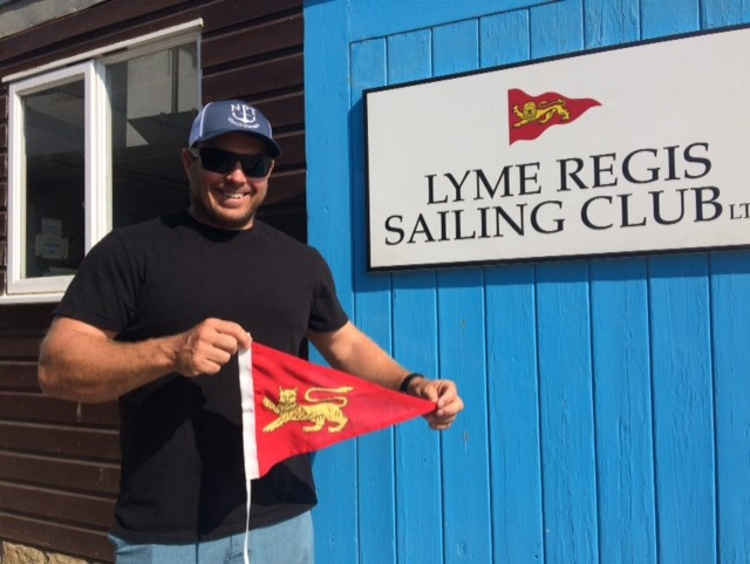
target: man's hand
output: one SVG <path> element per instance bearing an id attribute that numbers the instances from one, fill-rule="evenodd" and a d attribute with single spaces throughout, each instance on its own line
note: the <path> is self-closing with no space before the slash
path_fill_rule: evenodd
<path id="1" fill-rule="evenodd" d="M 245 349 L 250 347 L 252 340 L 250 334 L 237 323 L 213 318 L 208 318 L 191 329 L 174 337 L 175 362 L 175 371 L 191 378 L 203 374 L 209 375 L 218 373 L 223 365 L 240 349 Z"/>
<path id="2" fill-rule="evenodd" d="M 464 404 L 458 394 L 455 382 L 448 380 L 430 380 L 423 378 L 414 378 L 409 384 L 408 392 L 413 395 L 424 398 L 437 403 L 437 410 L 424 416 L 432 429 L 441 430 L 449 429 L 459 412 L 463 410 Z"/>

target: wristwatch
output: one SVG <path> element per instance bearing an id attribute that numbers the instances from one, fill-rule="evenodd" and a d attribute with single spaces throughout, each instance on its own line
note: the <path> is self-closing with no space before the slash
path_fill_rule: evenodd
<path id="1" fill-rule="evenodd" d="M 400 385 L 400 391 L 404 393 L 408 393 L 409 386 L 411 382 L 414 378 L 425 378 L 421 373 L 410 373 L 403 379 Z"/>

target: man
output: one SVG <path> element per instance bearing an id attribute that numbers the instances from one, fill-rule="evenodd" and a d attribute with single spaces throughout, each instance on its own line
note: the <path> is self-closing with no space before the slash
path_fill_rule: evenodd
<path id="1" fill-rule="evenodd" d="M 41 347 L 38 379 L 45 393 L 80 402 L 120 401 L 122 474 L 112 536 L 119 564 L 150 562 L 241 562 L 245 513 L 240 401 L 236 352 L 249 346 L 252 339 L 296 355 L 307 337 L 334 367 L 375 382 L 438 402 L 438 409 L 426 418 L 434 429 L 447 429 L 463 406 L 453 383 L 410 374 L 349 322 L 338 301 L 330 271 L 319 253 L 262 223 L 255 216 L 268 191 L 268 180 L 280 151 L 266 118 L 257 110 L 237 100 L 206 104 L 194 121 L 187 148 L 182 150 L 182 161 L 190 186 L 190 208 L 183 212 L 113 231 L 89 252 L 56 311 L 56 317 Z M 250 546 L 253 563 L 312 563 L 312 528 L 309 509 L 316 503 L 309 458 L 301 455 L 281 463 L 253 485 Z"/>

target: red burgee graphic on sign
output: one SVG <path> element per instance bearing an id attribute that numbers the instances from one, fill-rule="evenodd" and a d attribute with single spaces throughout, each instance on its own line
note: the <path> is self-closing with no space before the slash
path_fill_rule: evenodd
<path id="1" fill-rule="evenodd" d="M 556 92 L 547 92 L 538 96 L 531 96 L 519 89 L 508 89 L 509 140 L 509 145 L 519 140 L 529 140 L 536 139 L 548 128 L 554 125 L 560 125 L 572 123 L 591 107 L 602 105 L 597 100 L 586 98 L 574 99 L 565 97 Z"/>
<path id="2" fill-rule="evenodd" d="M 435 403 L 385 388 L 337 370 L 313 364 L 302 359 L 253 342 L 251 350 L 240 354 L 240 382 L 243 404 L 243 432 L 246 472 L 248 479 L 263 476 L 276 464 L 289 457 L 321 449 L 336 443 L 432 412 L 436 407 Z M 244 433 L 254 426 L 254 432 Z"/>

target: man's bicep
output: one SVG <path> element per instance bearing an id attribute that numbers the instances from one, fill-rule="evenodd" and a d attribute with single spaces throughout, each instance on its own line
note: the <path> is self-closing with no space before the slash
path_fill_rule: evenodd
<path id="1" fill-rule="evenodd" d="M 41 387 L 45 392 L 62 397 L 59 388 L 61 369 L 72 358 L 80 359 L 91 353 L 91 348 L 96 346 L 99 342 L 103 344 L 109 343 L 114 336 L 114 332 L 102 329 L 84 322 L 66 317 L 58 316 L 53 321 L 40 347 L 39 353 L 38 376 Z"/>

